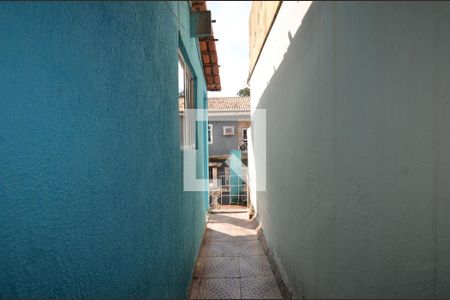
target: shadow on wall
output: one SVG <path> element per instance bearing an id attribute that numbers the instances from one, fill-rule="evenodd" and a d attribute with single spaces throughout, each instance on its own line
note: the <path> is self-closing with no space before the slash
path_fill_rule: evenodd
<path id="1" fill-rule="evenodd" d="M 450 220 L 450 189 L 445 183 L 450 180 L 450 120 L 450 102 L 444 100 L 450 96 L 450 71 L 446 68 L 450 63 L 450 36 L 445 32 L 450 26 L 450 3 L 391 3 L 382 5 L 374 3 L 321 3 L 313 2 L 282 61 L 262 95 L 257 108 L 267 110 L 267 192 L 258 192 L 258 212 L 268 241 L 294 288 L 294 295 L 308 298 L 349 297 L 444 297 L 450 295 Z"/>

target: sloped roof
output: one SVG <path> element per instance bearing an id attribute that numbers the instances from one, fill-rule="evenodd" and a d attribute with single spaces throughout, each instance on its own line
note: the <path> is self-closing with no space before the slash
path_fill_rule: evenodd
<path id="1" fill-rule="evenodd" d="M 251 107 L 250 102 L 250 97 L 212 97 L 208 99 L 208 111 L 215 112 L 240 111 L 250 111 Z M 179 97 L 179 111 L 184 113 L 184 97 Z"/>
<path id="2" fill-rule="evenodd" d="M 208 98 L 208 110 L 211 111 L 250 111 L 250 97 L 211 97 L 213 98 Z"/>
<path id="3" fill-rule="evenodd" d="M 201 53 L 201 57 L 203 65 L 204 74 L 208 91 L 221 91 L 221 86 L 218 60 L 215 41 L 216 41 L 214 34 L 208 37 L 199 37 L 199 44 Z M 191 1 L 193 11 L 206 11 L 207 9 L 206 1 L 202 0 L 203 1 Z"/>

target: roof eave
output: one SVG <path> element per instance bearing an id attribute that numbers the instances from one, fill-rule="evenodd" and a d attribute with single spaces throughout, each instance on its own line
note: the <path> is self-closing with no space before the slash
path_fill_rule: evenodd
<path id="1" fill-rule="evenodd" d="M 200 52 L 206 84 L 208 91 L 221 91 L 221 84 L 220 77 L 218 60 L 215 42 L 218 40 L 214 38 L 214 33 L 210 37 L 198 37 L 199 42 Z M 207 11 L 206 1 L 191 1 L 193 11 Z"/>

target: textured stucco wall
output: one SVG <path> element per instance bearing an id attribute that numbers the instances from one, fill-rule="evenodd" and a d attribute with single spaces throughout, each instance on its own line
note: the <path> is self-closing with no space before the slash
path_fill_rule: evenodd
<path id="1" fill-rule="evenodd" d="M 189 23 L 187 2 L 94 3 L 90 2 L 4 3 L 0 5 L 0 191 L 0 297 L 49 298 L 105 297 L 112 298 L 180 298 L 185 296 L 203 231 L 206 198 L 204 193 L 183 193 L 179 133 L 177 79 L 177 52 L 180 37 L 197 77 L 198 105 L 204 108 L 205 85 L 199 63 L 196 40 L 188 38 Z M 207 145 L 203 145 L 200 156 L 207 157 Z M 200 132 L 199 139 L 205 139 L 205 125 Z M 206 171 L 207 166 L 200 164 L 200 169 Z"/>
<path id="2" fill-rule="evenodd" d="M 227 154 L 229 155 L 231 150 L 239 150 L 238 137 L 238 121 L 211 121 L 208 123 L 213 125 L 213 143 L 209 145 L 209 155 L 222 155 Z M 223 126 L 234 126 L 235 135 L 223 135 Z"/>
<path id="3" fill-rule="evenodd" d="M 450 297 L 450 164 L 450 34 L 450 3 L 311 3 L 283 2 L 276 20 L 251 79 L 252 108 L 267 109 L 267 192 L 257 192 L 258 214 L 268 241 L 296 297 L 317 298 L 384 298 Z M 254 149 L 256 170 L 258 175 L 258 149 Z M 279 48 L 284 42 L 288 45 L 285 49 Z"/>

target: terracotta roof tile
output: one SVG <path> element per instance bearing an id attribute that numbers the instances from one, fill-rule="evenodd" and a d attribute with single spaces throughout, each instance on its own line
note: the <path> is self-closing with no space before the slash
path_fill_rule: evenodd
<path id="1" fill-rule="evenodd" d="M 210 37 L 201 37 L 198 39 L 199 41 L 200 48 L 204 74 L 208 91 L 221 91 L 221 84 L 220 80 L 218 59 L 217 54 L 214 33 Z M 207 9 L 206 0 L 202 0 L 200 1 L 191 1 L 193 11 L 206 11 Z"/>
<path id="2" fill-rule="evenodd" d="M 212 97 L 208 99 L 208 111 L 214 112 L 235 111 L 250 111 L 251 106 L 250 103 L 250 97 Z M 184 111 L 184 97 L 179 97 L 179 111 L 182 112 Z"/>
<path id="3" fill-rule="evenodd" d="M 211 97 L 213 98 L 208 98 L 208 110 L 211 111 L 250 111 L 250 97 Z"/>

